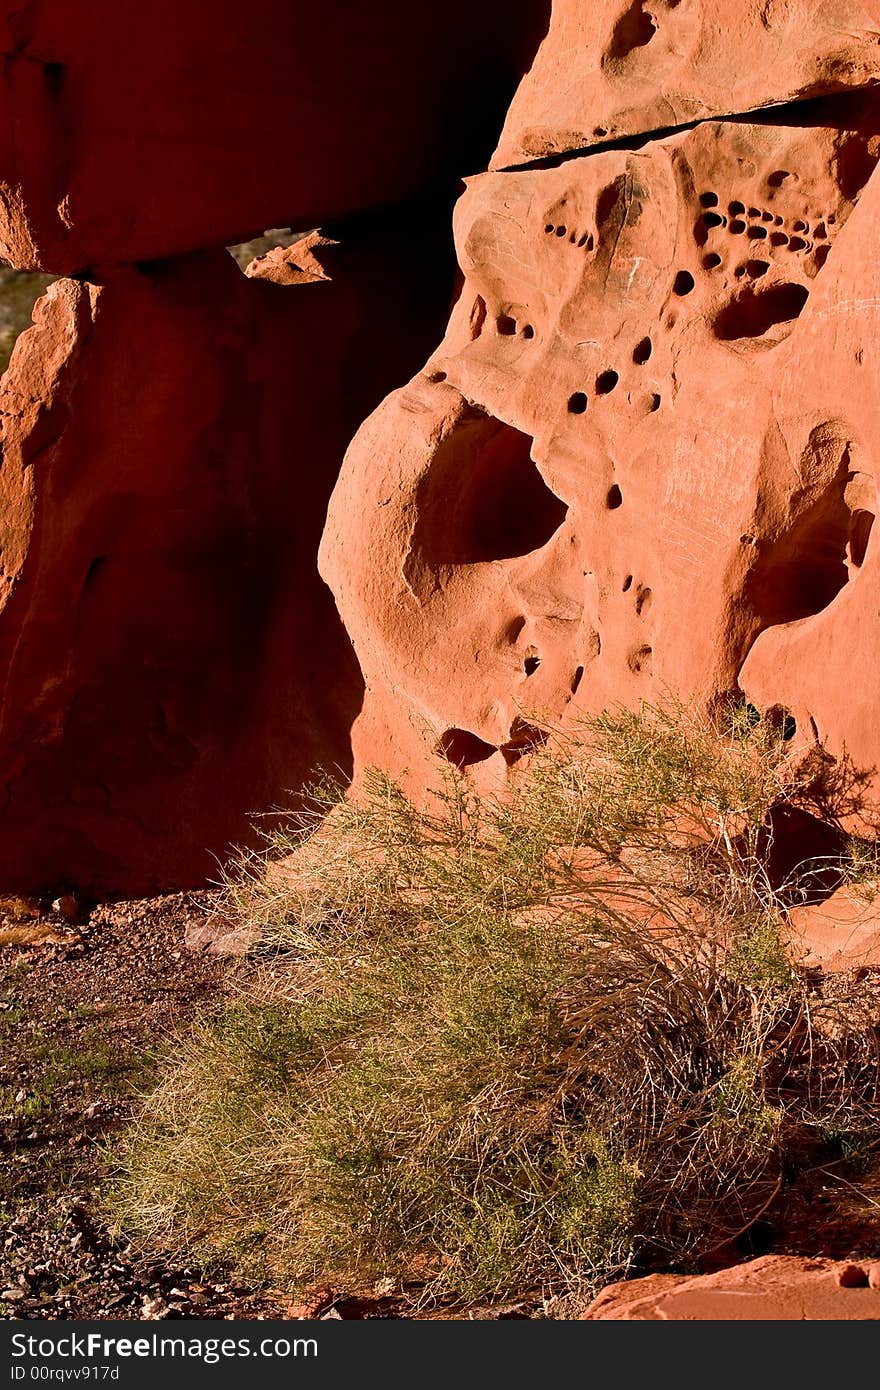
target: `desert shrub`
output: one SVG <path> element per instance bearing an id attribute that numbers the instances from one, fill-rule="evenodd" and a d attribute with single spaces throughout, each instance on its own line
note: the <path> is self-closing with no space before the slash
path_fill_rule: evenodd
<path id="1" fill-rule="evenodd" d="M 779 735 L 734 714 L 722 730 L 677 712 L 648 709 L 589 720 L 533 756 L 503 800 L 480 796 L 454 771 L 422 806 L 376 771 L 353 800 L 325 788 L 313 818 L 273 837 L 272 852 L 294 852 L 282 867 L 250 858 L 229 886 L 235 910 L 260 928 L 273 953 L 250 987 L 181 1043 L 126 1139 L 114 1201 L 117 1219 L 147 1242 L 236 1262 L 243 1269 L 295 1285 L 331 1279 L 353 1286 L 391 1275 L 422 1298 L 478 1299 L 528 1290 L 579 1290 L 626 1271 L 636 1259 L 685 1260 L 748 1227 L 777 1192 L 790 1134 L 803 1126 L 866 1125 L 873 1114 L 872 1072 L 863 1035 L 837 1002 L 836 1027 L 823 1027 L 823 1002 L 784 950 L 784 915 L 763 865 L 768 806 L 799 794 L 799 779 Z"/>

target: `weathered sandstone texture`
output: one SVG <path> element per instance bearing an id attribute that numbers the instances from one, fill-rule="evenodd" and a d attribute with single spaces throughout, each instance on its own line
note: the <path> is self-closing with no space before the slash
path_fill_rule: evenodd
<path id="1" fill-rule="evenodd" d="M 0 883 L 20 891 L 140 892 L 199 882 L 217 874 L 218 858 L 248 838 L 250 818 L 293 800 L 320 766 L 350 768 L 349 731 L 363 689 L 355 660 L 314 562 L 327 502 L 347 442 L 358 423 L 427 350 L 446 316 L 452 278 L 441 209 L 402 209 L 331 238 L 310 238 L 300 252 L 306 270 L 295 276 L 296 246 L 287 251 L 288 282 L 245 277 L 224 249 L 55 282 L 35 307 L 35 325 L 19 338 L 0 388 L 3 459 L 0 481 Z"/>
<path id="2" fill-rule="evenodd" d="M 454 214 L 463 286 L 443 341 L 411 384 L 387 398 L 352 443 L 331 505 L 320 560 L 362 664 L 368 695 L 354 735 L 357 761 L 422 772 L 418 750 L 426 735 L 451 761 L 497 783 L 535 738 L 535 724 L 613 705 L 680 697 L 705 710 L 740 691 L 761 708 L 787 708 L 798 738 L 869 768 L 880 768 L 876 689 L 880 636 L 880 558 L 871 534 L 876 514 L 880 394 L 877 389 L 880 92 L 871 85 L 735 120 L 710 120 L 625 147 L 568 153 L 545 166 L 489 173 L 472 179 Z M 748 4 L 731 6 L 731 44 L 753 33 L 764 103 L 817 89 L 816 71 L 827 72 L 829 88 L 868 80 L 877 37 L 830 5 L 762 7 L 818 20 L 786 48 L 782 85 L 770 85 L 769 28 L 759 42 Z M 582 96 L 576 44 L 552 83 L 574 116 Z M 657 37 L 700 9 L 684 2 L 679 6 L 632 5 L 626 14 L 663 8 Z M 523 103 L 555 53 L 556 25 L 513 106 Z M 699 77 L 703 57 L 686 59 L 681 82 Z M 556 108 L 560 141 L 582 143 Z M 847 56 L 840 66 L 827 60 L 829 34 Z M 648 104 L 627 129 L 659 118 Z"/>
<path id="3" fill-rule="evenodd" d="M 789 934 L 788 947 L 793 957 L 809 967 L 819 967 L 825 972 L 861 970 L 866 967 L 880 968 L 880 897 L 874 884 L 871 891 L 860 891 L 851 884 L 839 888 L 823 901 L 790 909 L 788 925 Z"/>
<path id="4" fill-rule="evenodd" d="M 103 263 L 156 258 L 245 240 L 266 227 L 291 225 L 305 230 L 323 221 L 424 196 L 485 165 L 507 103 L 547 23 L 547 0 L 449 0 L 442 11 L 401 0 L 371 6 L 352 0 L 314 5 L 268 0 L 256 7 L 233 0 L 182 4 L 177 0 L 30 0 L 2 8 L 0 26 L 0 254 L 17 266 L 67 275 Z"/>
<path id="5" fill-rule="evenodd" d="M 586 1320 L 880 1320 L 880 1264 L 846 1263 L 797 1257 L 767 1256 L 716 1273 L 693 1277 L 656 1275 L 610 1285 L 598 1295 L 585 1314 Z"/>
<path id="6" fill-rule="evenodd" d="M 735 116 L 769 106 L 862 87 L 880 80 L 880 11 L 872 0 L 554 0 L 550 30 L 530 71 L 514 98 L 491 167 L 499 168 L 712 117 Z"/>

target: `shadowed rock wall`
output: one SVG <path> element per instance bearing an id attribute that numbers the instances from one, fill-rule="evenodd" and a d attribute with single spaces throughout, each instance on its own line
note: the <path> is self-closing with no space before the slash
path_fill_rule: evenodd
<path id="1" fill-rule="evenodd" d="M 346 0 L 320 6 L 141 3 L 30 0 L 0 13 L 0 253 L 11 266 L 62 276 L 41 299 L 0 383 L 0 883 L 15 890 L 129 894 L 203 882 L 234 845 L 252 839 L 251 818 L 296 801 L 321 767 L 351 772 L 349 730 L 363 692 L 357 662 L 315 564 L 327 503 L 348 440 L 389 389 L 404 382 L 441 332 L 455 284 L 448 222 L 460 175 L 484 166 L 511 96 L 547 24 L 546 0 L 510 8 L 493 0 L 433 12 L 394 1 L 375 12 Z M 300 241 L 279 269 L 259 263 L 246 278 L 222 248 L 276 227 L 307 230 L 320 224 L 325 235 Z"/>

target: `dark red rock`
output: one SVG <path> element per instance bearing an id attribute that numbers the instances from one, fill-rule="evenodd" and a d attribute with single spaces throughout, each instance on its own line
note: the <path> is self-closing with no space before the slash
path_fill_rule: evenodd
<path id="1" fill-rule="evenodd" d="M 275 0 L 253 7 L 236 0 L 180 4 L 177 0 L 88 0 L 31 0 L 7 9 L 0 25 L 0 254 L 16 265 L 67 274 L 101 263 L 156 258 L 245 240 L 270 226 L 312 227 L 321 221 L 422 196 L 484 166 L 516 82 L 527 67 L 546 23 L 547 0 L 511 5 L 504 0 L 450 0 L 442 10 L 401 0 L 371 6 L 352 0 L 310 6 Z"/>
<path id="2" fill-rule="evenodd" d="M 291 801 L 320 766 L 348 768 L 349 726 L 360 702 L 360 673 L 314 561 L 327 501 L 348 438 L 361 419 L 428 347 L 446 312 L 452 273 L 437 212 L 424 216 L 419 237 L 405 212 L 366 226 L 335 251 L 340 278 L 285 286 L 244 277 L 225 251 L 108 272 L 94 281 L 59 280 L 35 308 L 35 326 L 20 337 L 0 389 L 4 461 L 0 485 L 3 606 L 0 612 L 0 881 L 10 888 L 135 893 L 198 882 L 218 872 L 217 856 L 248 837 L 249 817 Z"/>

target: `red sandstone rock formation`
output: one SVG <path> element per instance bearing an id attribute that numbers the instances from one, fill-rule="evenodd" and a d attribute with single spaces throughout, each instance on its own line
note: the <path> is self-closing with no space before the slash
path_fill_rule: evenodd
<path id="1" fill-rule="evenodd" d="M 869 86 L 745 120 L 712 120 L 626 148 L 568 154 L 551 166 L 492 173 L 471 180 L 454 217 L 463 288 L 443 342 L 409 386 L 391 396 L 355 437 L 332 502 L 320 559 L 360 658 L 369 691 L 355 735 L 357 758 L 400 770 L 416 765 L 426 733 L 450 760 L 500 779 L 528 744 L 534 724 L 613 704 L 680 696 L 707 707 L 741 688 L 760 706 L 784 705 L 794 713 L 799 738 L 880 768 L 873 678 L 878 654 L 875 445 L 880 429 L 874 362 L 880 284 L 874 250 L 880 213 L 880 92 Z M 830 88 L 867 81 L 878 50 L 869 25 L 832 23 L 834 6 L 799 6 L 812 20 L 788 55 L 778 84 L 758 47 L 761 103 L 816 90 L 817 62 Z M 543 72 L 552 73 L 559 150 L 581 142 L 577 44 L 560 57 L 572 7 L 564 6 L 513 107 L 520 112 Z M 752 6 L 742 4 L 729 28 L 737 43 L 753 29 Z M 681 67 L 681 83 L 698 81 L 709 39 Z M 657 40 L 697 10 L 684 5 L 658 19 Z M 626 128 L 647 130 L 658 115 L 648 102 Z M 618 9 L 621 15 L 658 9 L 648 3 Z"/>
<path id="2" fill-rule="evenodd" d="M 583 1316 L 588 1320 L 880 1320 L 880 1264 L 835 1263 L 829 1260 L 779 1256 L 768 1256 L 713 1274 L 693 1277 L 657 1275 L 610 1285 L 600 1293 Z"/>
<path id="3" fill-rule="evenodd" d="M 567 0 L 554 0 L 550 29 L 534 64 L 513 100 L 491 167 L 499 168 L 712 117 L 736 115 L 787 102 L 864 87 L 880 80 L 880 12 L 867 0 L 732 0 Z"/>
<path id="4" fill-rule="evenodd" d="M 382 218 L 340 247 L 328 282 L 282 285 L 244 278 L 226 251 L 110 271 L 90 281 L 57 281 L 35 308 L 35 326 L 20 337 L 0 389 L 3 435 L 0 511 L 2 562 L 0 745 L 0 882 L 25 892 L 74 885 L 88 892 L 138 892 L 205 880 L 230 845 L 247 839 L 250 817 L 291 800 L 320 765 L 347 769 L 349 727 L 360 700 L 360 679 L 348 643 L 314 563 L 325 507 L 347 440 L 360 419 L 428 346 L 446 311 L 449 282 L 439 218 L 432 218 L 417 240 Z"/>
<path id="5" fill-rule="evenodd" d="M 0 15 L 0 254 L 13 265 L 79 276 L 52 286 L 2 380 L 3 469 L 0 473 L 0 880 L 23 891 L 69 886 L 96 893 L 132 893 L 202 881 L 259 812 L 291 801 L 321 765 L 348 771 L 348 730 L 362 691 L 359 672 L 314 561 L 326 504 L 346 444 L 363 417 L 424 358 L 448 311 L 453 268 L 447 249 L 449 199 L 458 175 L 485 163 L 513 89 L 547 23 L 547 0 L 446 7 L 442 19 L 396 0 L 374 12 L 350 1 L 309 11 L 272 0 L 254 13 L 244 6 L 30 0 Z M 274 225 L 313 226 L 336 228 L 250 266 L 246 281 L 220 248 Z"/>
<path id="6" fill-rule="evenodd" d="M 88 0 L 28 0 L 0 15 L 0 254 L 17 266 L 70 274 L 98 264 L 154 258 L 241 241 L 270 225 L 308 228 L 329 219 L 423 196 L 484 165 L 514 85 L 527 65 L 546 22 L 546 0 L 526 0 L 511 7 L 505 0 L 450 0 L 441 11 L 399 0 L 372 7 L 355 0 L 312 6 L 269 0 L 254 8 L 237 0 L 181 4 L 176 0 Z"/>
<path id="7" fill-rule="evenodd" d="M 491 172 L 471 178 L 454 218 L 462 284 L 444 340 L 410 384 L 389 397 L 356 435 L 331 506 L 321 559 L 369 687 L 354 736 L 356 760 L 424 778 L 426 739 L 450 760 L 500 782 L 534 740 L 536 722 L 677 693 L 708 708 L 732 692 L 791 711 L 798 736 L 870 770 L 880 766 L 872 677 L 878 658 L 875 324 L 880 21 L 866 2 L 842 12 L 832 0 L 558 3 L 547 38 L 515 98 Z M 482 123 L 541 22 L 541 7 L 471 6 L 463 45 L 454 8 L 441 26 L 391 7 L 376 18 L 351 5 L 312 18 L 306 64 L 296 7 L 224 14 L 222 25 L 165 4 L 92 6 L 85 21 L 59 0 L 37 0 L 4 19 L 6 121 L 0 143 L 0 239 L 16 263 L 84 273 L 53 288 L 4 381 L 4 607 L 0 616 L 0 757 L 8 834 L 0 866 L 22 888 L 67 882 L 126 891 L 192 880 L 256 812 L 325 761 L 347 763 L 345 722 L 357 703 L 357 678 L 312 563 L 326 499 L 351 430 L 431 343 L 446 281 L 431 211 L 413 203 L 390 212 L 353 261 L 333 230 L 254 261 L 244 282 L 220 254 L 120 265 L 232 239 L 274 222 L 315 221 L 436 186 L 479 157 Z"/>
<path id="8" fill-rule="evenodd" d="M 789 937 L 788 946 L 792 956 L 810 967 L 820 967 L 825 973 L 880 967 L 880 898 L 875 884 L 863 890 L 849 885 L 839 888 L 823 902 L 791 908 L 788 921 Z"/>

